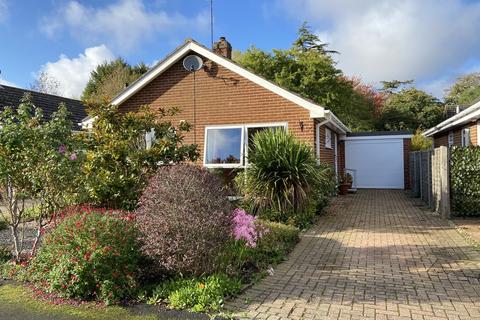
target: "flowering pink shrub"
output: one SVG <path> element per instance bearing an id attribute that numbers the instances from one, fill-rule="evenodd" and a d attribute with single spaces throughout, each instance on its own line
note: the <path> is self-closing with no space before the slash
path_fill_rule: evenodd
<path id="1" fill-rule="evenodd" d="M 67 210 L 58 224 L 45 238 L 38 254 L 31 260 L 27 270 L 27 279 L 47 293 L 54 293 L 66 298 L 77 298 L 85 300 L 97 300 L 112 303 L 127 297 L 134 292 L 137 284 L 136 278 L 140 256 L 140 244 L 138 240 L 138 233 L 134 222 L 126 215 L 121 215 L 113 211 L 102 209 L 91 209 L 86 207 L 85 211 L 74 212 L 72 208 Z"/>
<path id="2" fill-rule="evenodd" d="M 244 240 L 247 247 L 253 248 L 257 246 L 257 241 L 262 235 L 262 231 L 256 224 L 256 217 L 247 213 L 247 212 L 242 209 L 236 208 L 233 213 L 233 235 L 236 240 Z"/>
<path id="3" fill-rule="evenodd" d="M 228 240 L 231 239 L 232 222 L 231 215 L 232 210 L 225 187 L 217 177 L 198 165 L 177 165 L 160 167 L 156 173 L 151 179 L 140 200 L 138 209 L 135 211 L 137 223 L 142 234 L 143 246 L 143 252 L 154 261 L 155 266 L 173 273 L 185 275 L 197 275 L 208 274 L 216 271 L 216 264 L 217 258 Z"/>

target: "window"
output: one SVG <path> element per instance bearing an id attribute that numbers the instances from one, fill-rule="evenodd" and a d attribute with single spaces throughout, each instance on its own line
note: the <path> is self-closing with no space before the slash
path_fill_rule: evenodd
<path id="1" fill-rule="evenodd" d="M 448 146 L 450 147 L 454 145 L 454 133 L 452 130 L 450 133 L 449 131 L 448 138 Z"/>
<path id="2" fill-rule="evenodd" d="M 328 148 L 332 149 L 332 133 L 330 129 L 326 128 L 325 129 L 325 147 Z"/>
<path id="3" fill-rule="evenodd" d="M 271 123 L 273 124 L 258 124 L 235 126 L 206 127 L 205 144 L 204 165 L 208 167 L 221 167 L 225 168 L 238 167 L 242 167 L 248 164 L 248 150 L 252 147 L 254 135 L 258 132 L 267 129 L 286 128 L 286 124 Z"/>
<path id="4" fill-rule="evenodd" d="M 470 137 L 470 128 L 464 128 L 466 129 L 462 129 L 462 146 L 465 147 L 470 145 L 471 144 Z"/>
<path id="5" fill-rule="evenodd" d="M 243 165 L 243 150 L 242 146 L 243 142 L 243 127 L 220 127 L 216 128 L 206 128 L 205 159 L 205 165 L 211 166 L 228 167 L 240 166 Z"/>

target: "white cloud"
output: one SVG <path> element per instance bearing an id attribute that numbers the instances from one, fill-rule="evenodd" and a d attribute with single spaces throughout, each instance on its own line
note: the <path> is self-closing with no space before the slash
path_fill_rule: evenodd
<path id="1" fill-rule="evenodd" d="M 75 98 L 79 98 L 83 90 L 89 79 L 91 71 L 95 69 L 100 64 L 111 61 L 115 58 L 114 54 L 104 45 L 99 45 L 101 46 L 92 47 L 85 49 L 84 53 L 79 54 L 78 57 L 70 58 L 64 55 L 60 56 L 59 60 L 52 62 L 48 62 L 41 67 L 40 71 L 46 72 L 51 77 L 58 81 L 60 85 L 59 91 L 65 96 Z"/>
<path id="2" fill-rule="evenodd" d="M 93 43 L 105 43 L 117 51 L 126 52 L 135 48 L 140 42 L 150 39 L 155 35 L 168 35 L 173 31 L 206 29 L 208 25 L 208 16 L 205 11 L 189 17 L 178 13 L 171 14 L 161 10 L 151 11 L 145 6 L 142 0 L 119 0 L 115 3 L 102 7 L 95 8 L 86 6 L 76 1 L 70 1 L 53 16 L 43 18 L 40 26 L 43 32 L 50 37 L 58 36 L 63 30 L 68 30 L 72 36 L 89 45 Z"/>
<path id="3" fill-rule="evenodd" d="M 306 19 L 317 30 L 322 39 L 330 43 L 330 48 L 341 52 L 336 58 L 340 67 L 348 74 L 358 75 L 368 82 L 378 83 L 379 81 L 396 79 L 400 80 L 415 79 L 420 81 L 436 78 L 436 83 L 432 83 L 432 90 L 439 92 L 439 88 L 449 82 L 440 78 L 453 70 L 460 69 L 468 59 L 480 57 L 480 38 L 477 33 L 480 28 L 480 3 L 470 3 L 459 0 L 444 1 L 430 0 L 401 0 L 279 0 L 278 4 L 300 21 Z"/>
<path id="4" fill-rule="evenodd" d="M 7 18 L 9 13 L 7 0 L 0 0 L 0 23 L 1 23 L 5 22 Z"/>

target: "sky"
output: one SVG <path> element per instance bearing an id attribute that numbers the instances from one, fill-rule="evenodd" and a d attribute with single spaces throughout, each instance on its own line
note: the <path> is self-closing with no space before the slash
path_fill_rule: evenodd
<path id="1" fill-rule="evenodd" d="M 253 45 L 264 50 L 288 48 L 295 39 L 297 30 L 303 21 L 307 21 L 315 33 L 332 49 L 341 52 L 333 58 L 346 75 L 360 77 L 365 82 L 378 87 L 381 80 L 415 80 L 415 85 L 441 99 L 446 89 L 462 74 L 480 71 L 480 0 L 283 0 L 213 0 L 214 22 L 214 39 L 224 35 L 236 50 L 245 50 Z M 121 57 L 131 64 L 144 62 L 150 65 L 163 58 L 190 37 L 210 47 L 210 0 L 99 0 L 95 1 L 47 0 L 0 0 L 0 83 L 28 88 L 40 72 L 46 72 L 61 84 L 60 91 L 62 95 L 76 98 L 80 96 L 92 70 L 99 64 Z"/>

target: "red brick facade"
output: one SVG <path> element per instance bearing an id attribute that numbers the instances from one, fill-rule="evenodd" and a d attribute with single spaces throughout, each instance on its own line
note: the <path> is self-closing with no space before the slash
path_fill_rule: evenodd
<path id="1" fill-rule="evenodd" d="M 311 118 L 308 110 L 225 68 L 203 57 L 205 67 L 195 73 L 195 121 L 194 119 L 193 96 L 194 74 L 185 70 L 182 65 L 182 60 L 176 63 L 133 95 L 126 101 L 120 104 L 120 111 L 137 111 L 142 105 L 147 105 L 154 110 L 161 108 L 177 107 L 182 110 L 170 120 L 175 124 L 182 120 L 189 122 L 193 127 L 192 131 L 186 134 L 184 143 L 197 143 L 201 157 L 203 163 L 205 127 L 212 125 L 224 125 L 286 122 L 290 132 L 313 148 L 316 142 L 315 121 Z M 334 149 L 327 149 L 323 148 L 320 153 L 322 161 L 326 161 L 333 165 L 333 155 Z M 324 145 L 324 127 L 321 131 L 321 145 Z"/>
<path id="2" fill-rule="evenodd" d="M 466 128 L 470 128 L 470 139 L 472 145 L 478 145 L 478 127 L 480 124 L 480 120 L 463 126 L 454 128 L 453 130 L 447 131 L 434 135 L 434 147 L 448 146 L 448 137 L 451 131 L 454 137 L 453 141 L 453 145 L 458 146 L 462 146 L 462 130 Z"/>

